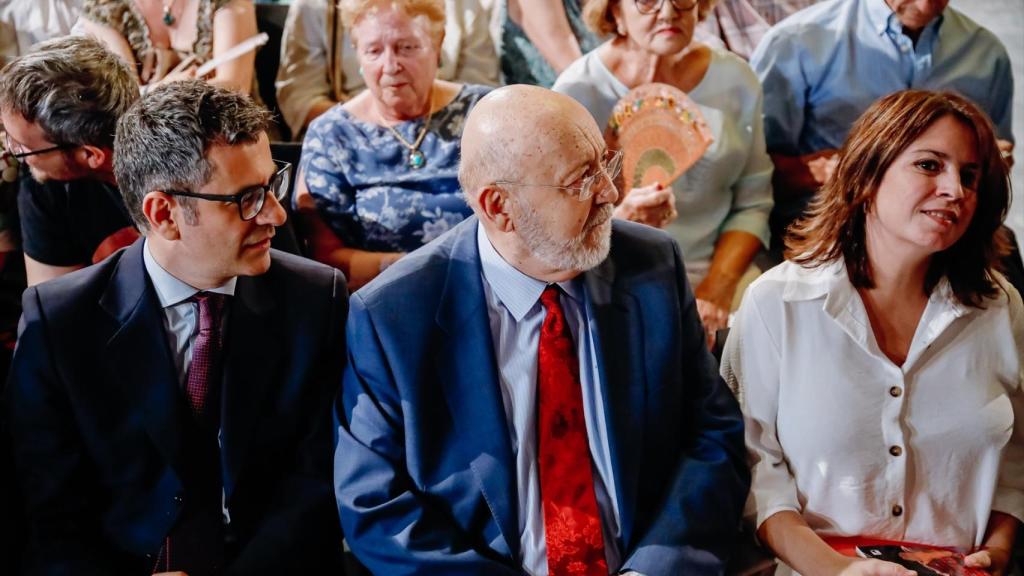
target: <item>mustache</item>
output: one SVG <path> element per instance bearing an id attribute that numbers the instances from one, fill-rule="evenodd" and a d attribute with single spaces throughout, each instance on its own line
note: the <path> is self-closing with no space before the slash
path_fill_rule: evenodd
<path id="1" fill-rule="evenodd" d="M 614 211 L 614 206 L 611 204 L 603 204 L 593 211 L 586 224 L 584 229 L 588 230 L 601 225 L 610 220 Z"/>

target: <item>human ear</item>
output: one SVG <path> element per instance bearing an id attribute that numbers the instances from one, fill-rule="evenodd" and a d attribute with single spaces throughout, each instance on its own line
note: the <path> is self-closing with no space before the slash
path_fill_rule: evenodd
<path id="1" fill-rule="evenodd" d="M 81 165 L 86 167 L 92 172 L 98 171 L 111 162 L 112 150 L 100 147 L 89 145 L 82 145 L 77 147 L 74 153 L 75 160 Z"/>
<path id="2" fill-rule="evenodd" d="M 515 229 L 511 217 L 511 199 L 505 190 L 493 185 L 489 185 L 480 189 L 477 195 L 477 202 L 479 207 L 480 217 L 490 222 L 499 230 L 503 232 L 510 232 Z"/>
<path id="3" fill-rule="evenodd" d="M 176 240 L 180 238 L 179 224 L 174 208 L 178 206 L 174 197 L 161 191 L 151 191 L 144 196 L 142 203 L 142 210 L 150 230 L 167 240 Z"/>
<path id="4" fill-rule="evenodd" d="M 611 20 L 615 27 L 615 33 L 621 37 L 625 37 L 627 33 L 624 16 L 622 14 L 621 2 L 615 2 L 611 7 Z"/>

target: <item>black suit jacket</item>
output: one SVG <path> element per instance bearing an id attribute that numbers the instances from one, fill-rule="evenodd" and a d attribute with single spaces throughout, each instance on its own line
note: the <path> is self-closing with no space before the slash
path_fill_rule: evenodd
<path id="1" fill-rule="evenodd" d="M 15 456 L 30 522 L 27 568 L 31 574 L 148 574 L 187 497 L 180 476 L 183 459 L 180 419 L 187 408 L 169 348 L 159 302 L 143 265 L 142 240 L 101 263 L 25 291 L 22 327 L 9 381 L 7 403 L 15 445 Z M 221 415 L 221 462 L 225 499 L 231 522 L 226 527 L 227 574 L 289 574 L 335 565 L 340 556 L 341 536 L 332 490 L 331 401 L 338 388 L 345 355 L 342 327 L 347 313 L 347 287 L 340 272 L 310 261 L 274 251 L 270 271 L 259 277 L 239 277 L 226 329 Z"/>

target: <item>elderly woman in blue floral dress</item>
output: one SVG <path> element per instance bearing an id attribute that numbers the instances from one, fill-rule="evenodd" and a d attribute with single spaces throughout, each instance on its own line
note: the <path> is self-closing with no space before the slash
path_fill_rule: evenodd
<path id="1" fill-rule="evenodd" d="M 400 257 L 440 235 L 472 213 L 462 198 L 457 178 L 462 124 L 473 105 L 490 89 L 482 86 L 462 85 L 436 79 L 445 19 L 443 0 L 342 0 L 340 8 L 345 29 L 350 30 L 367 90 L 314 120 L 305 137 L 301 163 L 302 183 L 296 192 L 295 208 L 307 216 L 313 258 L 345 271 L 351 289 L 363 285 Z"/>

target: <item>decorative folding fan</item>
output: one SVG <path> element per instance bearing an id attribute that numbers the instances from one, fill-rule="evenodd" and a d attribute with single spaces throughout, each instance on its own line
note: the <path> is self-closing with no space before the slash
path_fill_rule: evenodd
<path id="1" fill-rule="evenodd" d="M 623 150 L 623 174 L 625 191 L 657 182 L 667 186 L 698 161 L 713 141 L 713 137 L 697 105 L 681 90 L 667 84 L 649 83 L 631 90 L 615 105 L 605 133 L 605 139 L 610 148 Z"/>

